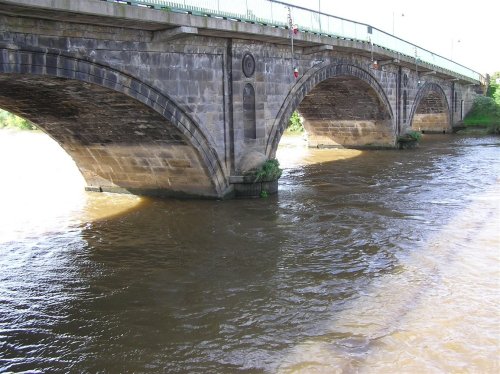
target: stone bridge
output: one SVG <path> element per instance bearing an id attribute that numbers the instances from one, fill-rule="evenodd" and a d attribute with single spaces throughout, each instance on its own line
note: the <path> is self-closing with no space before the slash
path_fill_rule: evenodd
<path id="1" fill-rule="evenodd" d="M 232 181 L 241 174 L 241 164 L 245 156 L 257 152 L 273 158 L 292 112 L 297 110 L 304 119 L 310 145 L 321 147 L 394 148 L 399 135 L 412 128 L 428 132 L 450 132 L 469 110 L 479 81 L 366 42 L 304 32 L 293 36 L 294 48 L 292 55 L 290 31 L 284 28 L 221 18 L 152 9 L 96 0 L 30 0 L 0 1 L 0 107 L 32 121 L 55 140 L 74 160 L 91 190 L 166 196 L 191 196 L 219 198 L 232 194 Z"/>

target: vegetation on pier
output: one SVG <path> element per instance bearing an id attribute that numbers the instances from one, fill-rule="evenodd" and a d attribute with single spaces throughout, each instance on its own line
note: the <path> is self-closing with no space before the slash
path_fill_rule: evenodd
<path id="1" fill-rule="evenodd" d="M 398 148 L 403 149 L 407 149 L 416 147 L 421 140 L 422 138 L 422 133 L 418 131 L 412 130 L 409 131 L 403 135 L 398 137 L 397 140 Z"/>
<path id="2" fill-rule="evenodd" d="M 265 162 L 261 167 L 252 173 L 252 175 L 254 178 L 254 182 L 270 181 L 274 181 L 280 178 L 282 174 L 282 170 L 277 159 L 270 159 Z"/>

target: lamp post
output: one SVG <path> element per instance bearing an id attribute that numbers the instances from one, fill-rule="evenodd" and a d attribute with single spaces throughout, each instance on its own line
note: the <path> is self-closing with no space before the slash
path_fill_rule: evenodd
<path id="1" fill-rule="evenodd" d="M 453 62 L 454 47 L 454 43 L 455 41 L 452 37 L 451 42 L 451 54 L 450 58 Z M 462 40 L 458 39 L 456 40 L 457 44 L 460 43 L 462 42 L 460 41 Z"/>
<path id="2" fill-rule="evenodd" d="M 287 5 L 288 15 L 287 17 L 288 19 L 289 35 L 291 43 L 291 57 L 293 74 L 295 78 L 298 78 L 299 73 L 298 69 L 295 65 L 294 56 L 294 35 L 298 33 L 298 29 L 296 25 L 293 24 L 293 22 L 291 14 L 291 8 Z"/>
<path id="3" fill-rule="evenodd" d="M 393 10 L 392 15 L 392 34 L 394 37 L 395 33 L 395 13 Z M 401 13 L 401 17 L 404 17 L 404 13 Z"/>
<path id="4" fill-rule="evenodd" d="M 321 0 L 318 0 L 318 15 L 319 27 L 320 33 L 322 32 L 321 25 Z"/>

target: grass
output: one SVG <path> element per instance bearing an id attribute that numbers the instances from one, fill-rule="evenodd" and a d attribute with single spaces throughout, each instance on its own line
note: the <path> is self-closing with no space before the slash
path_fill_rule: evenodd
<path id="1" fill-rule="evenodd" d="M 461 129 L 460 133 L 472 133 L 479 134 L 477 133 L 492 134 L 500 134 L 500 118 L 493 116 L 472 116 L 464 119 L 465 131 Z"/>

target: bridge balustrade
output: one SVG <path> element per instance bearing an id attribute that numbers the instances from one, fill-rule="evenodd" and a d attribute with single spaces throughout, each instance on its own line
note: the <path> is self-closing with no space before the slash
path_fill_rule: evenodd
<path id="1" fill-rule="evenodd" d="M 485 79 L 481 74 L 453 61 L 366 24 L 356 22 L 346 19 L 274 0 L 233 0 L 229 1 L 217 0 L 179 0 L 175 1 L 165 0 L 103 0 L 103 1 L 123 3 L 134 5 L 143 6 L 170 11 L 189 13 L 198 15 L 218 17 L 285 28 L 289 27 L 288 22 L 288 12 L 290 11 L 293 23 L 297 25 L 300 31 L 307 32 L 333 37 L 368 43 L 392 51 L 410 58 L 414 58 L 416 64 L 425 63 L 468 78 L 483 84 Z"/>

